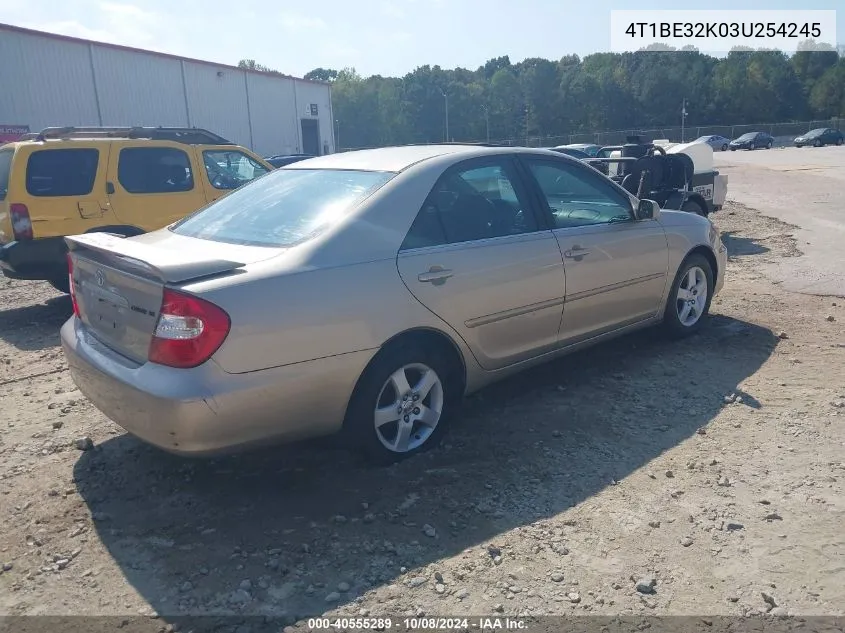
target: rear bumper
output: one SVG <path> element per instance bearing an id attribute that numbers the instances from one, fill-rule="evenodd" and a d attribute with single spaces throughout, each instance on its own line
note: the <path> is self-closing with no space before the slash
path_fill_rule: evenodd
<path id="1" fill-rule="evenodd" d="M 35 280 L 46 280 L 67 275 L 66 258 L 67 248 L 63 237 L 51 237 L 21 241 L 16 241 L 0 246 L 0 269 L 6 277 L 14 279 Z"/>
<path id="2" fill-rule="evenodd" d="M 188 455 L 209 455 L 232 452 L 259 445 L 328 435 L 340 430 L 349 398 L 360 375 L 374 352 L 358 352 L 243 374 L 227 374 L 213 360 L 193 369 L 174 369 L 151 363 L 137 365 L 110 350 L 91 335 L 78 319 L 72 318 L 61 328 L 61 340 L 73 380 L 85 396 L 103 413 L 134 436 L 169 452 Z"/>

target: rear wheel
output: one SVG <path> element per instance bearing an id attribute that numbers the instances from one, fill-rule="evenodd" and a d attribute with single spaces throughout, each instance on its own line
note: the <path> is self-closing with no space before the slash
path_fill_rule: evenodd
<path id="1" fill-rule="evenodd" d="M 771 149 L 773 147 L 773 143 L 772 141 L 768 141 L 766 145 L 766 149 Z"/>
<path id="2" fill-rule="evenodd" d="M 709 310 L 714 286 L 713 271 L 708 261 L 703 255 L 693 254 L 686 259 L 679 269 L 671 289 L 664 314 L 663 326 L 669 336 L 680 337 L 691 335 L 700 329 Z"/>
<path id="3" fill-rule="evenodd" d="M 701 216 L 706 217 L 707 213 L 697 201 L 693 200 L 687 200 L 681 205 L 681 210 L 687 212 L 695 213 Z"/>
<path id="4" fill-rule="evenodd" d="M 394 463 L 433 447 L 439 442 L 446 430 L 452 410 L 457 406 L 460 395 L 460 383 L 458 371 L 449 358 L 437 349 L 415 343 L 400 343 L 383 350 L 365 371 L 352 397 L 344 424 L 344 431 L 371 462 L 378 464 Z"/>
<path id="5" fill-rule="evenodd" d="M 843 145 L 843 137 L 842 139 L 841 137 L 836 140 L 836 145 L 839 146 Z"/>
<path id="6" fill-rule="evenodd" d="M 723 151 L 723 152 L 728 150 L 728 144 L 723 144 L 721 147 L 721 151 Z"/>

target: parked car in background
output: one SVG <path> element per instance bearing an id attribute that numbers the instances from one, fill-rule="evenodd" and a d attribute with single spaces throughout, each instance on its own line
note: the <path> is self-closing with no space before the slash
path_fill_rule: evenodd
<path id="1" fill-rule="evenodd" d="M 574 148 L 566 146 L 556 146 L 558 147 L 548 148 L 556 152 L 567 155 L 580 160 L 588 159 L 592 157 L 591 155 L 579 149 Z"/>
<path id="2" fill-rule="evenodd" d="M 68 292 L 67 248 L 63 236 L 95 231 L 135 235 L 160 228 L 178 220 L 246 183 L 271 171 L 272 167 L 250 151 L 206 130 L 191 128 L 70 128 L 49 128 L 29 135 L 27 139 L 3 145 L 0 149 L 0 267 L 6 277 L 14 279 L 45 280 L 62 292 Z"/>
<path id="3" fill-rule="evenodd" d="M 715 151 L 727 151 L 730 143 L 730 139 L 719 135 L 705 135 L 694 140 L 693 143 L 703 143 L 708 145 Z"/>
<path id="4" fill-rule="evenodd" d="M 752 150 L 762 148 L 771 149 L 774 143 L 774 138 L 770 135 L 764 132 L 749 132 L 729 142 L 729 147 L 732 152 L 738 149 L 745 149 Z"/>
<path id="5" fill-rule="evenodd" d="M 423 145 L 357 151 L 321 156 L 276 170 L 169 227 L 130 239 L 96 233 L 68 237 L 74 312 L 60 333 L 73 380 L 96 407 L 140 439 L 175 453 L 199 454 L 339 432 L 376 462 L 393 462 L 434 445 L 443 435 L 462 396 L 523 369 L 590 344 L 658 323 L 672 336 L 691 335 L 703 325 L 712 297 L 723 287 L 728 254 L 710 220 L 691 213 L 664 211 L 653 201 L 638 199 L 585 163 L 549 150 L 459 145 Z"/>
<path id="6" fill-rule="evenodd" d="M 841 130 L 830 128 L 817 128 L 806 133 L 794 139 L 794 143 L 796 147 L 803 147 L 809 145 L 816 147 L 820 147 L 826 145 L 842 145 L 845 141 L 845 136 Z"/>
<path id="7" fill-rule="evenodd" d="M 306 154 L 292 154 L 288 155 L 275 155 L 270 157 L 266 157 L 265 160 L 274 167 L 278 168 L 313 157 L 312 155 Z"/>
<path id="8" fill-rule="evenodd" d="M 567 148 L 580 151 L 586 153 L 590 157 L 596 157 L 598 153 L 601 148 L 601 146 L 593 144 L 569 144 L 565 145 L 559 146 L 553 149 Z"/>

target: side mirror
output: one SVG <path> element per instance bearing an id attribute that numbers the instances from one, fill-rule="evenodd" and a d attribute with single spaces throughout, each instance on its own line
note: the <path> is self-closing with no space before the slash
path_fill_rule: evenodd
<path id="1" fill-rule="evenodd" d="M 639 201 L 636 216 L 638 220 L 658 219 L 660 214 L 660 208 L 657 202 L 652 200 L 644 199 Z"/>

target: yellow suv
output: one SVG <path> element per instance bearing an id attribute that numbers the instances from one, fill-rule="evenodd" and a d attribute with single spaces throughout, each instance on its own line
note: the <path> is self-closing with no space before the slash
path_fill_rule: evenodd
<path id="1" fill-rule="evenodd" d="M 89 232 L 107 232 L 133 236 L 167 226 L 244 184 L 273 170 L 271 165 L 248 150 L 206 130 L 194 128 L 67 128 L 49 128 L 18 141 L 0 146 L 0 268 L 8 279 L 47 280 L 61 292 L 68 292 L 65 236 Z"/>

